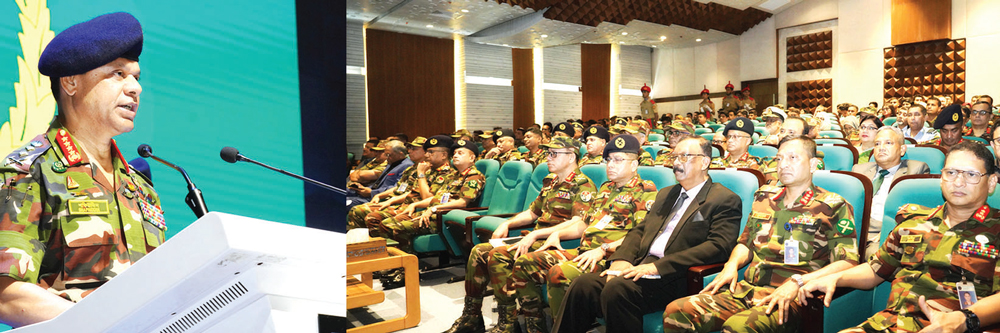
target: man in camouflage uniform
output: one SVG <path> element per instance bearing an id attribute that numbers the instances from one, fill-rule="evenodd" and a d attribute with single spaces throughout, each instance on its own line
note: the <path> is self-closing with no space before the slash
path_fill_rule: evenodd
<path id="1" fill-rule="evenodd" d="M 507 161 L 520 160 L 522 157 L 517 148 L 514 137 L 514 132 L 509 129 L 502 129 L 494 132 L 493 136 L 496 146 L 485 154 L 484 158 L 497 160 L 501 165 Z"/>
<path id="2" fill-rule="evenodd" d="M 485 176 L 474 167 L 475 157 L 478 153 L 478 147 L 471 141 L 460 139 L 451 146 L 452 163 L 456 174 L 444 187 L 439 187 L 434 196 L 409 205 L 400 213 L 376 223 L 372 220 L 367 220 L 371 236 L 376 237 L 390 238 L 399 242 L 398 248 L 412 254 L 412 240 L 420 235 L 437 233 L 437 225 L 431 222 L 438 210 L 446 209 L 463 208 L 476 201 L 482 193 L 485 183 Z M 428 208 L 418 215 L 416 209 Z"/>
<path id="3" fill-rule="evenodd" d="M 407 158 L 413 163 L 402 172 L 394 187 L 379 192 L 373 196 L 369 202 L 363 203 L 349 208 L 348 215 L 348 228 L 351 229 L 360 227 L 364 227 L 364 217 L 368 215 L 372 211 L 371 206 L 398 196 L 402 196 L 401 200 L 408 196 L 412 196 L 416 198 L 420 196 L 419 192 L 411 191 L 417 183 L 417 176 L 416 172 L 419 164 L 424 161 L 425 153 L 423 146 L 427 139 L 419 136 L 407 145 L 408 154 Z"/>
<path id="4" fill-rule="evenodd" d="M 982 102 L 977 102 L 970 107 L 971 111 L 971 126 L 967 128 L 963 134 L 963 136 L 973 136 L 983 138 L 988 142 L 992 140 L 993 136 L 992 130 L 993 126 L 991 119 L 993 116 L 993 106 L 986 101 L 980 101 Z"/>
<path id="5" fill-rule="evenodd" d="M 376 224 L 405 210 L 406 206 L 418 201 L 432 197 L 440 188 L 444 186 L 455 176 L 455 172 L 448 163 L 448 155 L 452 141 L 450 137 L 443 135 L 437 135 L 430 138 L 423 145 L 425 153 L 424 161 L 416 164 L 414 173 L 407 182 L 406 189 L 398 189 L 393 192 L 404 192 L 382 202 L 356 206 L 348 213 L 348 226 L 353 228 L 366 227 L 371 223 Z"/>
<path id="6" fill-rule="evenodd" d="M 384 155 L 385 147 L 387 140 L 381 140 L 377 146 L 371 148 L 371 151 L 377 155 L 369 162 L 360 166 L 350 173 L 347 183 L 358 183 L 363 186 L 371 186 L 378 178 L 388 165 L 388 163 Z"/>
<path id="7" fill-rule="evenodd" d="M 947 107 L 942 110 L 939 117 L 935 120 L 933 128 L 938 131 L 938 136 L 934 139 L 926 143 L 936 145 L 943 148 L 947 151 L 953 146 L 964 141 L 962 136 L 964 132 L 965 120 L 962 114 L 961 105 L 954 104 Z"/>
<path id="8" fill-rule="evenodd" d="M 673 121 L 668 127 L 668 147 L 662 149 L 657 153 L 657 157 L 653 164 L 668 167 L 673 167 L 673 160 L 671 157 L 672 150 L 681 140 L 694 135 L 695 131 L 693 125 L 687 121 L 681 121 Z"/>
<path id="9" fill-rule="evenodd" d="M 479 135 L 480 141 L 482 145 L 482 150 L 476 159 L 485 159 L 485 155 L 494 148 L 497 147 L 493 137 L 494 131 L 487 131 L 483 134 Z"/>
<path id="10" fill-rule="evenodd" d="M 466 293 L 463 313 L 446 333 L 475 332 L 482 332 L 484 327 L 482 316 L 482 302 L 487 285 L 491 286 L 495 295 L 500 319 L 490 332 L 514 332 L 518 330 L 514 295 L 503 288 L 507 284 L 516 258 L 540 247 L 551 232 L 557 230 L 553 227 L 576 216 L 583 216 L 589 208 L 597 187 L 576 166 L 577 152 L 572 139 L 564 136 L 557 136 L 544 146 L 549 150 L 548 166 L 551 173 L 543 179 L 543 187 L 539 195 L 527 210 L 518 214 L 501 224 L 492 235 L 493 239 L 507 238 L 511 229 L 522 228 L 534 223 L 535 229 L 513 244 L 495 247 L 488 242 L 479 244 L 472 249 L 466 269 L 465 289 Z"/>
<path id="11" fill-rule="evenodd" d="M 147 178 L 127 164 L 113 138 L 121 134 L 132 131 L 142 89 L 138 81 L 140 70 L 138 59 L 142 49 L 143 36 L 140 24 L 131 14 L 121 12 L 103 15 L 68 28 L 52 39 L 39 58 L 38 71 L 50 78 L 59 114 L 50 122 L 50 127 L 7 156 L 1 169 L 6 199 L 0 207 L 0 259 L 5 263 L 0 271 L 0 322 L 18 327 L 50 319 L 61 313 L 136 262 L 164 242 L 166 226 L 158 196 Z"/>
<path id="12" fill-rule="evenodd" d="M 744 117 L 738 117 L 727 124 L 721 134 L 728 138 L 726 142 L 726 152 L 725 157 L 717 157 L 712 160 L 712 167 L 725 168 L 729 167 L 759 169 L 759 165 L 760 161 L 758 157 L 752 156 L 748 153 L 748 148 L 752 140 L 752 134 L 754 133 L 752 120 Z"/>
<path id="13" fill-rule="evenodd" d="M 555 314 L 563 294 L 571 279 L 585 272 L 599 272 L 604 266 L 604 259 L 619 246 L 626 233 L 644 219 L 655 198 L 657 189 L 651 181 L 644 181 L 637 175 L 639 143 L 632 135 L 618 135 L 604 149 L 604 157 L 608 164 L 606 170 L 609 180 L 601 186 L 587 214 L 573 218 L 558 226 L 559 230 L 553 232 L 538 250 L 520 257 L 516 260 L 512 276 L 505 287 L 505 291 L 515 291 L 529 332 L 545 332 L 547 327 L 543 321 L 542 285 L 549 281 L 549 301 Z M 581 239 L 580 247 L 574 249 L 564 250 L 559 243 L 565 239 Z M 549 270 L 557 266 L 561 267 L 555 271 Z"/>
<path id="14" fill-rule="evenodd" d="M 852 207 L 840 196 L 812 184 L 812 174 L 817 164 L 814 141 L 806 137 L 795 137 L 784 143 L 777 154 L 783 187 L 765 185 L 757 192 L 747 224 L 729 260 L 719 274 L 700 294 L 676 300 L 668 305 L 664 313 L 664 332 L 703 332 L 723 330 L 727 332 L 796 331 L 801 325 L 799 314 L 802 305 L 794 301 L 802 285 L 817 278 L 847 269 L 857 264 L 859 259 Z M 738 282 L 738 268 L 750 262 L 745 274 L 746 279 Z"/>
<path id="15" fill-rule="evenodd" d="M 386 145 L 386 149 L 383 153 L 387 162 L 386 168 L 371 186 L 364 186 L 357 183 L 348 183 L 347 208 L 350 209 L 355 206 L 369 202 L 374 195 L 380 194 L 391 188 L 395 187 L 404 174 L 404 171 L 410 168 L 413 164 L 412 160 L 407 158 L 408 150 L 421 150 L 417 153 L 422 155 L 422 148 L 407 147 L 403 142 L 395 140 L 390 140 Z"/>
<path id="16" fill-rule="evenodd" d="M 525 146 L 528 150 L 528 152 L 521 154 L 524 161 L 530 163 L 534 167 L 546 162 L 547 152 L 541 147 L 543 138 L 541 130 L 531 127 L 527 131 L 524 137 Z"/>
<path id="17" fill-rule="evenodd" d="M 583 157 L 579 159 L 578 166 L 581 167 L 588 164 L 599 164 L 604 162 L 602 151 L 605 149 L 607 143 L 610 138 L 608 131 L 602 126 L 595 125 L 588 128 L 585 132 L 585 137 L 587 152 Z"/>
<path id="18" fill-rule="evenodd" d="M 633 136 L 640 142 L 640 145 L 648 145 L 647 141 L 648 133 L 650 129 L 645 121 L 639 120 L 632 120 L 624 129 L 625 133 L 631 134 Z M 639 156 L 639 162 L 640 166 L 651 166 L 655 164 L 654 160 L 649 152 L 643 149 Z"/>
<path id="19" fill-rule="evenodd" d="M 896 216 L 897 225 L 868 264 L 855 267 L 846 271 L 809 282 L 800 289 L 799 298 L 803 301 L 815 291 L 825 292 L 827 307 L 837 286 L 871 289 L 885 281 L 892 282 L 888 306 L 856 327 L 844 331 L 857 332 L 978 331 L 980 325 L 985 327 L 1000 322 L 1000 296 L 995 295 L 1000 289 L 1000 265 L 997 260 L 997 249 L 1000 245 L 1000 212 L 986 203 L 989 195 L 996 187 L 997 177 L 992 155 L 983 145 L 971 142 L 957 144 L 949 151 L 942 173 L 941 190 L 945 199 L 944 205 L 933 208 L 911 204 L 901 206 Z M 959 286 L 967 283 L 979 300 L 972 306 L 959 305 Z"/>
<path id="20" fill-rule="evenodd" d="M 655 123 L 659 117 L 657 112 L 657 108 L 655 102 L 650 97 L 651 88 L 644 83 L 643 87 L 640 89 L 643 99 L 639 106 L 640 110 L 640 115 L 647 123 L 651 127 L 655 126 Z"/>

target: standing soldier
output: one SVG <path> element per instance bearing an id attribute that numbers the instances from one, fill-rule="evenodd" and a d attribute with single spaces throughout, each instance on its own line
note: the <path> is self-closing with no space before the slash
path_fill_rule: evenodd
<path id="1" fill-rule="evenodd" d="M 717 157 L 712 160 L 712 167 L 727 168 L 727 167 L 759 169 L 760 158 L 748 154 L 748 149 L 752 140 L 753 128 L 753 124 L 750 119 L 743 117 L 738 117 L 727 124 L 722 133 L 726 138 L 726 153 L 724 157 Z"/>
<path id="2" fill-rule="evenodd" d="M 699 105 L 699 113 L 705 114 L 709 119 L 714 111 L 715 113 L 715 106 L 714 102 L 710 98 L 710 92 L 706 85 L 700 94 L 702 99 Z"/>
<path id="3" fill-rule="evenodd" d="M 651 100 L 650 96 L 651 88 L 644 83 L 643 87 L 640 89 L 642 94 L 643 100 L 640 104 L 640 114 L 643 119 L 648 123 L 650 127 L 654 127 L 656 122 L 659 117 L 657 111 L 657 107 L 655 101 Z"/>
<path id="4" fill-rule="evenodd" d="M 726 95 L 722 101 L 722 106 L 720 111 L 730 112 L 728 111 L 735 111 L 743 108 L 743 104 L 740 98 L 740 96 L 734 93 L 734 86 L 730 81 L 725 87 Z"/>
<path id="5" fill-rule="evenodd" d="M 599 164 L 604 162 L 602 153 L 610 137 L 608 131 L 602 126 L 595 125 L 590 127 L 586 130 L 584 135 L 586 142 L 587 153 L 583 157 L 579 159 L 578 166 L 581 167 L 588 164 Z"/>
<path id="6" fill-rule="evenodd" d="M 541 287 L 549 281 L 549 301 L 553 314 L 557 313 L 559 303 L 572 278 L 588 272 L 598 272 L 603 269 L 605 260 L 621 243 L 626 233 L 643 221 L 656 196 L 657 188 L 651 181 L 643 181 L 637 173 L 638 163 L 639 142 L 629 135 L 618 135 L 604 148 L 603 155 L 608 164 L 606 171 L 609 180 L 601 186 L 587 214 L 579 216 L 559 225 L 558 230 L 549 235 L 544 244 L 536 251 L 522 256 L 516 260 L 512 275 L 506 288 L 515 292 L 527 325 L 527 332 L 547 332 L 544 319 Z M 561 247 L 561 240 L 581 239 L 580 247 L 566 250 Z"/>
<path id="7" fill-rule="evenodd" d="M 724 331 L 728 332 L 769 331 L 794 332 L 802 326 L 799 315 L 802 306 L 794 301 L 804 283 L 850 268 L 859 262 L 852 207 L 839 195 L 816 186 L 812 182 L 812 174 L 819 162 L 815 157 L 816 147 L 814 141 L 806 137 L 796 137 L 783 144 L 777 154 L 783 187 L 763 186 L 756 194 L 748 222 L 723 270 L 700 294 L 676 300 L 668 305 L 664 313 L 664 332 Z M 748 263 L 744 281 L 738 281 L 738 269 Z"/>
<path id="8" fill-rule="evenodd" d="M 756 114 L 756 105 L 757 107 L 756 100 L 750 96 L 750 90 L 749 86 L 745 86 L 742 90 L 742 96 L 743 108 L 747 110 L 751 114 Z"/>
<path id="9" fill-rule="evenodd" d="M 499 315 L 498 323 L 490 332 L 519 332 L 514 295 L 503 288 L 507 284 L 516 258 L 540 247 L 544 239 L 556 230 L 555 226 L 576 216 L 583 216 L 589 208 L 596 191 L 596 187 L 591 180 L 584 175 L 577 166 L 577 149 L 570 137 L 556 136 L 545 147 L 549 151 L 548 165 L 551 172 L 543 181 L 543 187 L 539 195 L 526 211 L 517 214 L 500 225 L 492 235 L 493 239 L 507 238 L 510 229 L 522 228 L 534 224 L 534 230 L 512 245 L 495 247 L 488 242 L 478 244 L 472 249 L 466 269 L 465 290 L 465 304 L 462 314 L 445 333 L 481 332 L 485 329 L 482 313 L 482 303 L 487 286 L 492 286 L 496 299 Z"/>
<path id="10" fill-rule="evenodd" d="M 986 203 L 997 184 L 997 177 L 992 155 L 985 146 L 972 142 L 963 142 L 949 150 L 942 173 L 940 187 L 945 200 L 943 205 L 932 208 L 911 204 L 901 206 L 896 216 L 897 225 L 867 265 L 860 265 L 846 271 L 810 281 L 798 291 L 801 303 L 815 291 L 826 292 L 825 302 L 828 307 L 836 287 L 871 289 L 885 281 L 892 282 L 888 306 L 857 326 L 844 332 L 925 331 L 979 332 L 980 328 L 996 324 L 1000 318 L 1000 298 L 996 294 L 1000 288 L 1000 264 L 997 260 L 997 249 L 1000 245 L 1000 211 Z M 958 296 L 967 294 L 972 305 L 960 304 Z"/>

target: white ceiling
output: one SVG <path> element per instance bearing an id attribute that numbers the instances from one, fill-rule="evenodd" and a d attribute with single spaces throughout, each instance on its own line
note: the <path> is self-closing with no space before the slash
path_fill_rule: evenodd
<path id="1" fill-rule="evenodd" d="M 534 12 L 534 10 L 495 2 L 490 0 L 347 0 L 347 19 L 368 22 L 379 19 L 367 28 L 442 38 L 451 38 L 457 35 L 465 36 L 500 23 Z M 702 31 L 677 25 L 664 25 L 634 20 L 625 25 L 603 22 L 596 27 L 547 19 L 543 19 L 536 24 L 511 36 L 490 40 L 484 43 L 519 48 L 546 47 L 584 43 L 635 45 L 664 48 L 681 48 L 727 40 L 739 36 L 715 30 Z M 751 7 L 775 14 L 803 0 L 694 0 L 703 3 L 713 2 L 742 10 Z M 777 8 L 772 10 L 765 7 Z"/>

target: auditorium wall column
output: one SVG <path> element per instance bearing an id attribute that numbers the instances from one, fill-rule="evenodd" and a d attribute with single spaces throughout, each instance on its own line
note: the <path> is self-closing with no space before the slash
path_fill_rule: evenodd
<path id="1" fill-rule="evenodd" d="M 511 82 L 513 89 L 513 127 L 526 127 L 536 122 L 535 113 L 535 81 L 534 58 L 533 49 L 525 49 L 511 48 L 513 65 L 512 70 L 513 77 Z"/>
<path id="2" fill-rule="evenodd" d="M 582 120 L 599 119 L 609 117 L 611 92 L 611 44 L 581 44 L 581 78 L 582 100 Z"/>

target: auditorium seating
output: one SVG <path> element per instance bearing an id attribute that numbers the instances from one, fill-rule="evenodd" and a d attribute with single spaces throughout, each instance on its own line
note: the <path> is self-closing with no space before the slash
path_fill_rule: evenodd
<path id="1" fill-rule="evenodd" d="M 512 161 L 502 165 L 498 174 L 497 180 L 489 192 L 495 196 L 487 210 L 474 210 L 460 209 L 450 211 L 443 215 L 444 226 L 447 231 L 443 234 L 453 250 L 453 254 L 460 257 L 467 255 L 473 244 L 469 244 L 465 236 L 467 219 L 473 216 L 507 214 L 519 212 L 524 210 L 523 206 L 530 182 L 530 176 L 532 172 L 532 167 L 528 162 Z"/>
<path id="2" fill-rule="evenodd" d="M 817 151 L 821 151 L 826 155 L 823 159 L 826 170 L 830 170 L 851 171 L 854 164 L 857 164 L 858 156 L 858 152 L 853 146 L 841 144 L 823 144 L 817 146 Z"/>
<path id="3" fill-rule="evenodd" d="M 708 133 L 712 133 L 714 132 L 713 129 L 709 128 L 696 128 L 694 134 L 698 135 Z"/>
<path id="4" fill-rule="evenodd" d="M 979 142 L 985 145 L 988 145 L 989 143 L 987 140 L 980 137 L 970 136 L 963 136 L 963 139 L 967 140 L 971 140 Z"/>
<path id="5" fill-rule="evenodd" d="M 903 159 L 910 159 L 920 161 L 925 163 L 928 165 L 931 174 L 940 174 L 941 170 L 944 166 L 945 156 L 946 153 L 943 148 L 937 146 L 927 145 L 921 145 L 913 146 L 907 145 L 907 152 L 904 154 Z"/>
<path id="6" fill-rule="evenodd" d="M 649 142 L 663 142 L 665 138 L 666 137 L 662 134 L 654 133 L 650 133 L 648 139 Z"/>
<path id="7" fill-rule="evenodd" d="M 747 149 L 750 155 L 762 158 L 767 158 L 774 157 L 777 152 L 777 148 L 772 146 L 758 145 L 752 145 Z"/>

